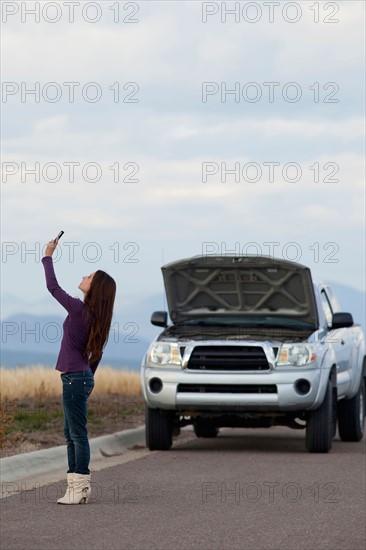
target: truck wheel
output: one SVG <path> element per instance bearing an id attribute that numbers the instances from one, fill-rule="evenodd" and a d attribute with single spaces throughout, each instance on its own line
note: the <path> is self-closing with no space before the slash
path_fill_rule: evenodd
<path id="1" fill-rule="evenodd" d="M 146 446 L 151 450 L 168 450 L 172 446 L 173 430 L 173 412 L 160 409 L 152 409 L 146 406 L 145 410 L 146 434 Z"/>
<path id="2" fill-rule="evenodd" d="M 359 441 L 362 439 L 364 431 L 365 415 L 365 383 L 363 377 L 362 379 L 357 394 L 351 399 L 343 399 L 338 404 L 338 426 L 339 434 L 343 442 L 344 441 Z"/>
<path id="3" fill-rule="evenodd" d="M 219 428 L 215 426 L 211 423 L 202 419 L 198 419 L 193 422 L 194 431 L 196 436 L 198 437 L 213 438 L 217 436 L 219 432 Z"/>
<path id="4" fill-rule="evenodd" d="M 318 409 L 310 412 L 307 420 L 306 431 L 306 447 L 309 452 L 322 453 L 328 453 L 332 446 L 333 432 L 333 393 L 331 383 L 329 379 L 327 388 L 323 402 Z"/>

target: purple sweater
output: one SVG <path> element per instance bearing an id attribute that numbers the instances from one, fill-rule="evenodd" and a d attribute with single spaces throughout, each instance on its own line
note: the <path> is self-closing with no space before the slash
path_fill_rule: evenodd
<path id="1" fill-rule="evenodd" d="M 73 297 L 66 293 L 58 284 L 54 270 L 52 256 L 44 256 L 41 261 L 44 265 L 47 288 L 52 295 L 66 310 L 68 314 L 63 324 L 63 336 L 60 350 L 55 369 L 66 372 L 89 371 L 91 370 L 94 374 L 99 364 L 100 360 L 90 365 L 84 360 L 83 355 L 88 339 L 91 321 L 85 326 L 82 316 L 82 311 L 86 306 L 82 300 Z"/>

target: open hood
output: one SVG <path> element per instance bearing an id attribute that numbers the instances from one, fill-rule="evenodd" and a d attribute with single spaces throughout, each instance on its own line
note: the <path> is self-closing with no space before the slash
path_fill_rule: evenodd
<path id="1" fill-rule="evenodd" d="M 319 327 L 317 310 L 310 270 L 306 267 L 297 263 L 268 257 L 240 256 L 196 256 L 192 258 L 170 263 L 162 267 L 165 287 L 171 320 L 175 323 L 206 317 L 221 317 L 244 316 L 247 322 L 253 318 L 253 323 L 263 317 L 279 317 L 307 323 L 315 330 Z"/>

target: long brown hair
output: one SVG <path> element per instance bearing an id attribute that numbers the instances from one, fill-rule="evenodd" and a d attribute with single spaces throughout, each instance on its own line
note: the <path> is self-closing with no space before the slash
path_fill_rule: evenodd
<path id="1" fill-rule="evenodd" d="M 103 350 L 108 340 L 111 323 L 116 292 L 116 284 L 113 278 L 105 272 L 101 270 L 97 270 L 94 275 L 89 290 L 85 295 L 84 302 L 86 305 L 84 319 L 88 316 L 89 323 L 91 317 L 91 326 L 88 341 L 84 353 L 84 358 L 90 365 L 102 357 Z"/>

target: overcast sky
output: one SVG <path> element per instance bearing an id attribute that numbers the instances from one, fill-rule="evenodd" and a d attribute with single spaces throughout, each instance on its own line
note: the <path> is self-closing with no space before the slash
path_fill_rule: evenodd
<path id="1" fill-rule="evenodd" d="M 41 301 L 48 312 L 41 258 L 44 244 L 64 229 L 56 270 L 60 284 L 75 296 L 81 276 L 103 268 L 117 280 L 119 303 L 163 292 L 160 268 L 164 263 L 204 253 L 262 253 L 299 261 L 310 267 L 315 278 L 335 281 L 363 290 L 365 277 L 364 184 L 364 3 L 359 1 L 335 2 L 240 2 L 237 14 L 225 14 L 221 2 L 80 2 L 72 8 L 63 2 L 40 2 L 39 23 L 26 9 L 34 8 L 36 2 L 2 2 L 2 297 L 11 295 L 30 304 Z M 235 2 L 226 2 L 227 9 L 235 7 Z"/>

